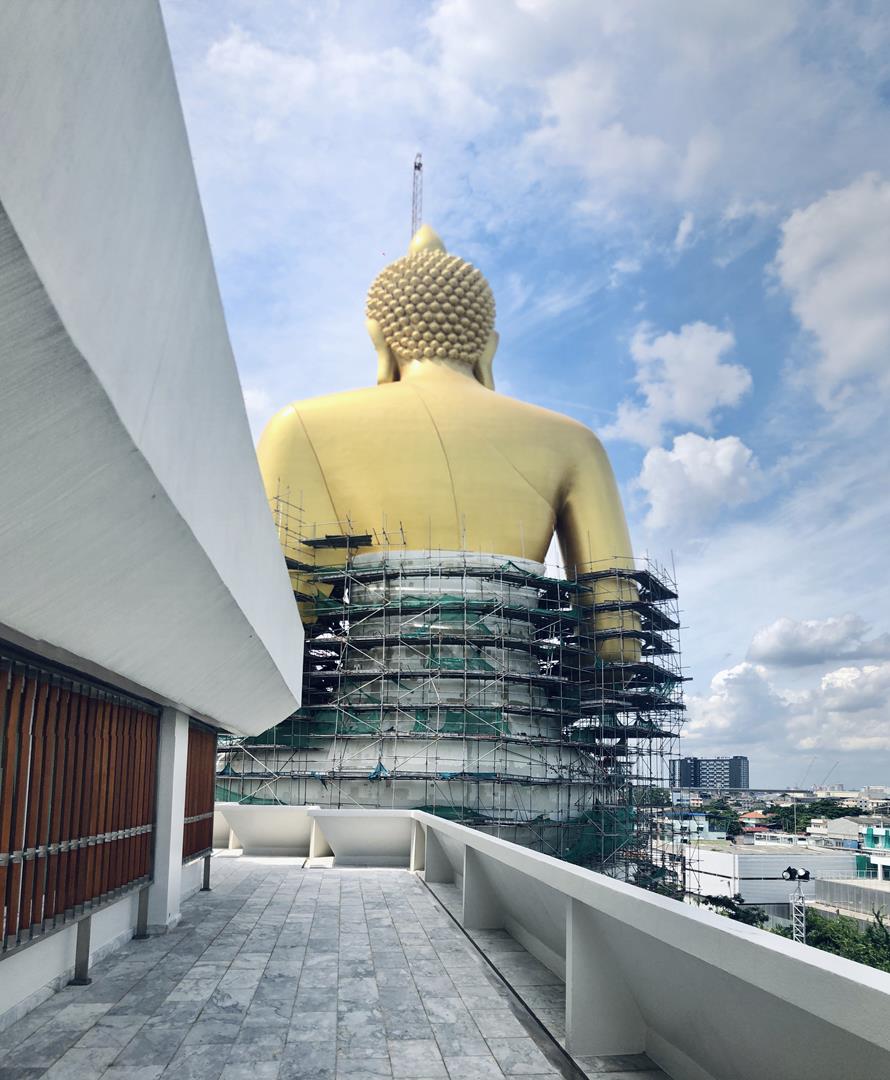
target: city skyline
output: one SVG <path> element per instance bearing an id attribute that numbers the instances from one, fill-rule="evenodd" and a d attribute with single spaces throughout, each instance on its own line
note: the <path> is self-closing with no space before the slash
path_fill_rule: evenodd
<path id="1" fill-rule="evenodd" d="M 685 621 L 684 661 L 692 677 L 684 755 L 751 754 L 763 783 L 796 782 L 807 770 L 847 784 L 880 783 L 890 766 L 890 604 L 881 538 L 890 530 L 890 502 L 875 481 L 890 465 L 886 426 L 890 269 L 890 14 L 879 5 L 714 5 L 709 20 L 698 5 L 446 3 L 331 7 L 229 1 L 207 8 L 166 0 L 163 6 L 222 291 L 253 429 L 293 398 L 373 383 L 374 358 L 363 328 L 362 299 L 370 280 L 408 243 L 412 160 L 422 150 L 426 169 L 425 218 L 492 279 L 502 343 L 494 369 L 499 390 L 575 416 L 603 437 L 625 495 L 636 550 L 676 564 Z"/>

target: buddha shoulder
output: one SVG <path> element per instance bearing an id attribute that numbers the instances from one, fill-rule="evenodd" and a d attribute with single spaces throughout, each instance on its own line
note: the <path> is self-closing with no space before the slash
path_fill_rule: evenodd
<path id="1" fill-rule="evenodd" d="M 334 418 L 354 410 L 364 410 L 373 406 L 373 402 L 378 398 L 378 391 L 386 388 L 378 387 L 367 387 L 304 399 L 293 402 L 276 412 L 267 423 L 263 433 L 263 438 L 272 434 L 282 435 L 289 428 L 302 426 L 303 421 L 318 421 L 328 417 Z"/>
<path id="2" fill-rule="evenodd" d="M 559 447 L 565 453 L 567 462 L 582 464 L 593 456 L 606 455 L 600 440 L 593 430 L 583 423 L 562 413 L 506 396 L 496 395 L 508 406 L 512 421 L 522 425 L 536 442 L 545 441 Z"/>

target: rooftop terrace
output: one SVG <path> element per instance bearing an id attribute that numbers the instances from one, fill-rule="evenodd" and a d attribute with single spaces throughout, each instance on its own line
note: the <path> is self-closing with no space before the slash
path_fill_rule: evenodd
<path id="1" fill-rule="evenodd" d="M 303 859 L 222 857 L 214 860 L 214 891 L 196 894 L 184 905 L 182 922 L 170 933 L 130 945 L 92 968 L 92 986 L 62 990 L 0 1036 L 0 1076 L 151 1079 L 163 1076 L 209 1080 L 270 1080 L 380 1077 L 479 1080 L 504 1077 L 601 1077 L 652 1080 L 666 1076 L 644 1055 L 580 1058 L 576 1069 L 558 1041 L 565 1033 L 562 982 L 504 931 L 480 931 L 473 944 L 446 911 L 456 889 L 439 885 L 444 903 L 414 874 L 393 869 L 302 869 Z"/>
<path id="2" fill-rule="evenodd" d="M 92 967 L 92 985 L 65 987 L 0 1034 L 0 1079 L 33 1077 L 213 1080 L 366 1077 L 444 1080 L 532 1077 L 700 1080 L 876 1080 L 890 1075 L 890 975 L 729 920 L 418 811 L 348 810 L 238 806 L 238 833 L 247 853 L 219 852 L 213 860 L 213 890 L 186 901 L 181 923 L 144 941 L 133 941 Z M 250 853 L 251 845 L 300 848 L 296 856 Z"/>

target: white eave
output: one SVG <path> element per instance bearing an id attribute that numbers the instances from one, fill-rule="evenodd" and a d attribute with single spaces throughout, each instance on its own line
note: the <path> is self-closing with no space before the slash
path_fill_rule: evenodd
<path id="1" fill-rule="evenodd" d="M 257 734 L 290 714 L 299 704 L 303 632 L 262 488 L 221 303 L 160 11 L 153 0 L 122 5 L 92 3 L 7 5 L 0 13 L 0 327 L 0 621 L 11 636 L 238 733 Z"/>

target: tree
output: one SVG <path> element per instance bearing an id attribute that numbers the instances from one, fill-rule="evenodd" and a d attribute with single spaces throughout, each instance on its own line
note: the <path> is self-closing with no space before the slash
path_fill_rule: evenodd
<path id="1" fill-rule="evenodd" d="M 843 916 L 829 918 L 808 907 L 806 914 L 806 944 L 811 946 L 890 973 L 890 929 L 887 925 L 883 910 L 873 910 L 873 920 L 861 933 L 856 920 Z M 787 939 L 792 937 L 790 928 L 781 927 L 774 931 Z"/>
<path id="2" fill-rule="evenodd" d="M 739 893 L 731 897 L 706 895 L 701 897 L 705 904 L 719 913 L 739 922 L 757 927 L 762 927 L 768 919 L 766 912 L 755 906 L 745 905 L 743 898 Z"/>
<path id="3" fill-rule="evenodd" d="M 768 826 L 787 832 L 793 832 L 795 824 L 799 832 L 805 830 L 814 817 L 833 819 L 849 816 L 857 811 L 848 807 L 841 807 L 836 800 L 825 799 L 783 807 L 774 807 L 770 812 L 767 822 Z"/>
<path id="4" fill-rule="evenodd" d="M 725 831 L 728 838 L 739 835 L 744 831 L 738 812 L 732 808 L 726 798 L 718 798 L 702 805 L 701 811 L 707 816 L 710 825 Z"/>

